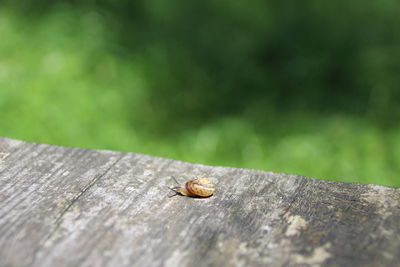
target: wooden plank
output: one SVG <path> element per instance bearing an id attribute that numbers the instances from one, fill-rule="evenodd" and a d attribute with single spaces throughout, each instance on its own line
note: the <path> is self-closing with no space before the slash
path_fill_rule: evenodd
<path id="1" fill-rule="evenodd" d="M 320 266 L 357 266 L 396 265 L 400 260 L 400 189 L 373 185 L 342 183 L 314 179 L 293 175 L 235 168 L 208 166 L 137 154 L 62 147 L 29 143 L 0 137 L 0 266 L 217 266 Z M 167 187 L 175 185 L 170 176 L 174 176 L 183 181 L 204 176 L 209 177 L 216 182 L 217 190 L 214 196 L 204 199 L 181 197 L 167 197 L 171 193 Z"/>

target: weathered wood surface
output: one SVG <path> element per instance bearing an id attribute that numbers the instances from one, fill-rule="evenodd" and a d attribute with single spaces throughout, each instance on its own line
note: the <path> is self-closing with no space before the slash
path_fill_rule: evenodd
<path id="1" fill-rule="evenodd" d="M 400 189 L 371 185 L 342 183 L 306 178 L 300 176 L 234 168 L 208 166 L 131 153 L 91 150 L 30 143 L 0 137 L 0 266 L 233 266 L 400 266 Z M 174 185 L 171 175 L 183 181 L 200 176 L 212 177 L 216 182 L 217 191 L 213 197 L 205 199 L 179 197 L 167 198 L 170 193 L 168 187 Z"/>

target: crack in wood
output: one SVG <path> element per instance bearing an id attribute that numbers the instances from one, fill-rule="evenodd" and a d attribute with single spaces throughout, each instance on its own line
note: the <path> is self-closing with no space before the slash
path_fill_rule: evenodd
<path id="1" fill-rule="evenodd" d="M 78 200 L 103 177 L 113 168 L 117 165 L 126 154 L 127 153 L 121 153 L 121 155 L 117 158 L 115 162 L 108 167 L 103 173 L 96 176 L 75 196 L 73 198 L 69 204 L 64 209 L 56 219 L 54 223 L 55 227 L 54 228 L 44 240 L 41 245 L 40 244 L 35 252 L 34 251 L 34 256 L 32 262 L 31 261 L 31 266 L 35 266 L 34 265 L 37 259 L 37 256 L 39 252 L 43 247 L 52 237 L 58 230 L 62 222 L 62 220 L 65 215 Z"/>
<path id="2" fill-rule="evenodd" d="M 284 218 L 290 211 L 293 205 L 296 201 L 298 198 L 300 193 L 307 183 L 309 181 L 306 179 L 302 179 L 298 187 L 296 189 L 294 195 L 289 203 L 287 207 L 284 211 L 281 217 Z"/>

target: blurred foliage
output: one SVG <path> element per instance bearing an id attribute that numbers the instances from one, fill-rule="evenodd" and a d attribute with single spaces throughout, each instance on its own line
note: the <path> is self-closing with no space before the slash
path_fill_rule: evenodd
<path id="1" fill-rule="evenodd" d="M 139 152 L 201 163 L 263 169 L 345 181 L 373 183 L 400 186 L 400 127 L 398 123 L 400 116 L 400 25 L 398 21 L 400 2 L 388 0 L 365 2 L 336 1 L 328 4 L 317 1 L 291 3 L 255 0 L 248 2 L 212 1 L 116 1 L 106 0 L 56 1 L 43 0 L 28 4 L 23 1 L 5 1 L 0 11 L 0 135 L 44 143 Z"/>

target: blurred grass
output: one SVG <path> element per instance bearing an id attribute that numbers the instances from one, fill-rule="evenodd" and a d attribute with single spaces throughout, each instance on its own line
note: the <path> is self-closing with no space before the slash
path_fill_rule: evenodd
<path id="1" fill-rule="evenodd" d="M 108 31 L 101 14 L 77 9 L 67 6 L 60 6 L 37 19 L 25 18 L 19 13 L 9 8 L 0 10 L 0 135 L 25 140 L 62 145 L 136 152 L 208 164 L 260 169 L 298 174 L 341 181 L 369 183 L 400 186 L 400 126 L 386 127 L 356 115 L 342 114 L 327 114 L 304 111 L 271 112 L 267 120 L 257 120 L 250 107 L 241 114 L 217 116 L 205 122 L 182 127 L 168 127 L 168 122 L 175 120 L 159 110 L 155 109 L 149 94 L 151 81 L 146 72 L 146 58 L 139 53 L 125 57 L 116 56 L 112 51 L 119 49 L 114 43 L 115 34 Z M 160 124 L 154 118 L 167 122 Z M 164 125 L 161 130 L 154 125 Z"/>

